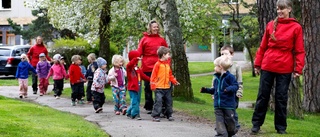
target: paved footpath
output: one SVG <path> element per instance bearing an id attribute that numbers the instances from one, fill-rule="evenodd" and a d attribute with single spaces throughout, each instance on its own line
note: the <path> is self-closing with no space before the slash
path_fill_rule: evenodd
<path id="1" fill-rule="evenodd" d="M 29 85 L 28 94 L 28 98 L 21 100 L 26 100 L 33 101 L 42 105 L 48 106 L 58 110 L 68 112 L 82 116 L 87 120 L 94 123 L 98 124 L 105 132 L 109 134 L 113 137 L 159 137 L 211 137 L 215 135 L 214 125 L 209 122 L 201 122 L 194 120 L 189 120 L 193 118 L 175 113 L 173 115 L 176 121 L 169 121 L 166 119 L 161 119 L 161 122 L 152 122 L 151 116 L 147 114 L 145 110 L 141 108 L 141 115 L 142 119 L 141 121 L 129 119 L 123 115 L 115 115 L 113 109 L 113 104 L 105 104 L 103 107 L 103 113 L 95 113 L 92 105 L 85 104 L 81 105 L 71 106 L 71 100 L 66 98 L 56 99 L 51 95 L 39 96 L 38 94 L 33 96 L 31 87 Z M 14 98 L 18 99 L 19 88 L 16 86 L 1 86 L 0 91 L 0 95 L 5 96 L 10 98 Z M 53 85 L 50 85 L 48 91 L 51 91 Z M 65 84 L 65 87 L 70 87 L 70 84 Z M 207 107 L 210 109 L 214 109 Z"/>

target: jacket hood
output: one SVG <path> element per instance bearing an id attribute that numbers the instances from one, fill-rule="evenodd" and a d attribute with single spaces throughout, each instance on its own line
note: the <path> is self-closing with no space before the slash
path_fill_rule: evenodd
<path id="1" fill-rule="evenodd" d="M 26 68 L 27 65 L 28 67 L 29 63 L 26 61 L 22 61 L 20 65 L 21 67 Z"/>
<path id="2" fill-rule="evenodd" d="M 129 60 L 132 60 L 133 58 L 140 57 L 140 53 L 136 50 L 133 50 L 128 53 Z"/>
<path id="3" fill-rule="evenodd" d="M 160 37 L 160 35 L 158 34 L 150 34 L 147 32 L 143 32 L 143 35 L 146 37 Z"/>
<path id="4" fill-rule="evenodd" d="M 293 23 L 293 22 L 300 23 L 294 18 L 279 18 L 278 21 L 278 23 L 284 24 Z"/>

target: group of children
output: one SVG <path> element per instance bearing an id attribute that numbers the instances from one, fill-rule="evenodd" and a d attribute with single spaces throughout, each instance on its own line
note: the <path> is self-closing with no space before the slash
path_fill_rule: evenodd
<path id="1" fill-rule="evenodd" d="M 27 97 L 27 86 L 28 70 L 32 70 L 34 73 L 38 74 L 40 82 L 39 86 L 40 90 L 40 96 L 45 94 L 48 87 L 48 78 L 53 75 L 55 97 L 59 98 L 63 89 L 63 80 L 70 78 L 70 82 L 72 91 L 72 105 L 75 105 L 76 100 L 81 101 L 84 95 L 83 90 L 83 83 L 88 81 L 86 94 L 88 103 L 92 103 L 96 113 L 102 112 L 105 101 L 104 86 L 110 82 L 114 103 L 114 111 L 116 115 L 123 114 L 130 118 L 140 120 L 140 111 L 139 107 L 141 99 L 141 80 L 150 81 L 151 85 L 151 90 L 155 92 L 155 103 L 152 112 L 153 121 L 160 122 L 160 116 L 163 106 L 166 106 L 166 116 L 169 121 L 174 120 L 172 116 L 172 96 L 171 83 L 175 85 L 179 85 L 179 83 L 172 74 L 169 61 L 170 55 L 170 49 L 162 46 L 157 51 L 159 59 L 154 66 L 151 77 L 149 77 L 140 70 L 138 64 L 141 59 L 139 51 L 133 50 L 128 53 L 129 61 L 124 68 L 125 61 L 123 57 L 115 54 L 112 58 L 112 63 L 113 67 L 107 72 L 107 61 L 100 57 L 96 59 L 93 53 L 89 54 L 87 58 L 89 62 L 85 75 L 81 72 L 81 56 L 75 54 L 71 59 L 72 63 L 69 68 L 67 75 L 64 65 L 61 64 L 61 57 L 59 53 L 53 57 L 54 63 L 52 67 L 43 54 L 39 56 L 40 60 L 36 70 L 29 64 L 26 54 L 21 55 L 21 61 L 18 67 L 16 77 L 19 78 L 20 92 L 20 98 Z M 218 135 L 227 136 L 234 135 L 240 127 L 238 123 L 238 117 L 235 111 L 238 105 L 238 101 L 242 96 L 242 83 L 241 68 L 232 63 L 233 52 L 233 48 L 229 46 L 225 46 L 221 48 L 221 56 L 214 60 L 215 70 L 212 88 L 201 88 L 201 93 L 209 93 L 213 95 L 216 120 L 216 130 Z M 130 105 L 127 109 L 126 102 L 126 90 L 129 90 L 130 100 Z"/>

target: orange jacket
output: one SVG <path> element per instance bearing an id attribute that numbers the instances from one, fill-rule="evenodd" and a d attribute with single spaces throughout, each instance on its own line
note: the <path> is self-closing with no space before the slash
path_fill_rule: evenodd
<path id="1" fill-rule="evenodd" d="M 169 89 L 170 87 L 170 82 L 173 82 L 171 83 L 176 84 L 178 82 L 172 74 L 172 71 L 168 62 L 169 61 L 164 61 L 158 60 L 154 66 L 150 80 L 151 90 L 155 90 L 156 88 L 163 89 Z"/>

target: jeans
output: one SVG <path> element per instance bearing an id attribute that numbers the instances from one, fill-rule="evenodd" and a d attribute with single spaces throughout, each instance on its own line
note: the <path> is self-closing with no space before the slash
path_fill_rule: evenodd
<path id="1" fill-rule="evenodd" d="M 140 115 L 140 109 L 139 107 L 141 99 L 141 90 L 139 91 L 138 92 L 129 90 L 130 100 L 131 102 L 129 107 L 127 111 L 127 115 L 133 117 L 137 117 L 135 116 Z"/>
<path id="2" fill-rule="evenodd" d="M 285 74 L 281 74 L 267 71 L 261 70 L 260 83 L 258 95 L 257 97 L 255 109 L 252 118 L 252 123 L 254 127 L 259 127 L 263 125 L 268 107 L 268 105 L 270 97 L 271 90 L 274 84 L 274 79 L 276 83 L 275 88 L 275 114 L 274 119 L 275 129 L 285 131 L 287 126 L 286 118 L 287 114 L 288 89 L 291 79 L 291 73 Z"/>

